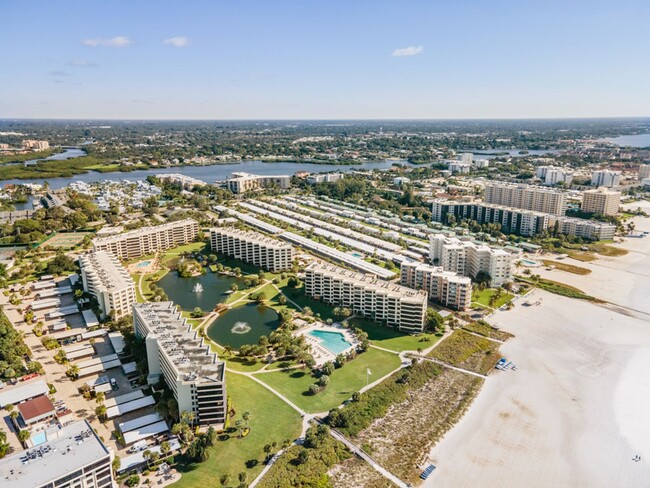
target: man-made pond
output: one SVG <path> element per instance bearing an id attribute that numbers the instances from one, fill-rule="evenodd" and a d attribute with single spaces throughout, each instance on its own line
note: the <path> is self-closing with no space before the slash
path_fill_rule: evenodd
<path id="1" fill-rule="evenodd" d="M 229 346 L 236 348 L 249 344 L 257 344 L 259 339 L 263 335 L 268 335 L 279 326 L 279 317 L 276 311 L 272 308 L 254 303 L 248 303 L 229 310 L 219 317 L 216 320 L 208 329 L 207 334 L 210 339 L 223 346 Z"/>
<path id="2" fill-rule="evenodd" d="M 225 301 L 228 296 L 232 284 L 236 283 L 240 290 L 244 288 L 243 280 L 235 278 L 208 271 L 208 272 L 197 277 L 185 278 L 179 277 L 177 271 L 170 271 L 157 283 L 166 293 L 170 299 L 184 310 L 191 311 L 196 307 L 200 307 L 203 311 L 207 312 L 213 309 L 217 304 Z M 196 284 L 200 284 L 203 290 L 198 292 L 193 291 Z"/>

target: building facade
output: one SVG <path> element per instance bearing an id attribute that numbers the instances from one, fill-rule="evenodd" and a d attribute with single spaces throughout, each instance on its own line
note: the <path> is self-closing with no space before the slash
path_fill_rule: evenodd
<path id="1" fill-rule="evenodd" d="M 323 263 L 313 262 L 305 270 L 305 293 L 312 298 L 320 299 L 329 304 L 350 308 L 353 312 L 383 323 L 398 330 L 409 333 L 421 333 L 424 329 L 427 304 L 427 293 L 423 291 L 418 291 L 383 280 L 371 275 L 354 272 L 334 265 Z"/>
<path id="2" fill-rule="evenodd" d="M 434 300 L 447 307 L 462 311 L 467 309 L 471 306 L 472 288 L 472 283 L 470 278 L 450 271 L 446 271 L 440 266 L 433 266 L 415 261 L 401 263 L 401 285 L 410 288 L 418 290 L 423 290 L 427 292 L 429 299 Z"/>
<path id="3" fill-rule="evenodd" d="M 274 272 L 290 269 L 292 264 L 293 248 L 291 244 L 271 238 L 257 232 L 245 231 L 230 227 L 210 228 L 210 234 L 211 250 L 230 256 Z"/>
<path id="4" fill-rule="evenodd" d="M 344 173 L 324 173 L 322 174 L 312 174 L 307 177 L 307 181 L 309 184 L 326 183 L 330 183 L 335 182 L 344 178 Z"/>
<path id="5" fill-rule="evenodd" d="M 109 488 L 113 486 L 113 478 L 111 462 L 113 456 L 86 420 L 80 420 L 69 424 L 57 430 L 48 430 L 46 442 L 36 447 L 8 455 L 0 460 L 0 484 L 5 488 Z"/>
<path id="6" fill-rule="evenodd" d="M 93 239 L 93 250 L 98 251 L 106 251 L 112 253 L 120 259 L 131 259 L 165 250 L 194 241 L 197 236 L 199 228 L 198 223 L 192 219 L 186 219 L 155 226 L 145 227 L 120 234 Z"/>
<path id="7" fill-rule="evenodd" d="M 485 187 L 485 195 L 484 199 L 486 203 L 501 205 L 507 207 L 518 208 L 556 215 L 565 215 L 567 206 L 567 194 L 563 191 L 547 188 L 529 185 L 498 182 L 488 182 Z"/>
<path id="8" fill-rule="evenodd" d="M 79 256 L 79 262 L 84 290 L 96 298 L 102 313 L 102 317 L 107 317 L 112 313 L 115 318 L 121 318 L 130 314 L 135 300 L 135 285 L 128 272 L 114 255 L 104 251 L 99 251 Z"/>
<path id="9" fill-rule="evenodd" d="M 288 189 L 291 185 L 291 177 L 288 175 L 266 176 L 262 175 L 255 175 L 242 172 L 235 172 L 226 181 L 226 185 L 229 190 L 236 194 L 245 193 L 268 187 L 275 187 L 281 189 Z"/>
<path id="10" fill-rule="evenodd" d="M 618 186 L 620 183 L 621 171 L 600 170 L 592 173 L 591 185 L 598 187 L 611 187 Z"/>
<path id="11" fill-rule="evenodd" d="M 568 185 L 570 185 L 573 179 L 574 172 L 571 170 L 554 166 L 539 166 L 536 170 L 536 177 L 541 179 L 544 185 L 551 186 L 561 183 Z"/>
<path id="12" fill-rule="evenodd" d="M 582 195 L 583 199 L 582 200 L 581 210 L 584 212 L 592 213 L 600 215 L 615 215 L 618 213 L 620 205 L 621 193 L 617 191 L 612 191 L 602 187 L 597 189 L 584 191 Z"/>
<path id="13" fill-rule="evenodd" d="M 639 181 L 643 180 L 647 178 L 650 178 L 650 164 L 641 164 L 639 167 L 639 178 L 638 176 Z"/>
<path id="14" fill-rule="evenodd" d="M 150 384 L 156 384 L 162 376 L 173 393 L 178 405 L 179 414 L 185 411 L 193 414 L 196 423 L 200 425 L 211 425 L 221 429 L 226 421 L 227 405 L 225 374 L 225 363 L 218 360 L 216 355 L 180 313 L 171 301 L 134 304 L 133 309 L 135 336 L 145 341 L 149 374 L 148 380 Z"/>
<path id="15" fill-rule="evenodd" d="M 440 266 L 446 271 L 454 272 L 464 276 L 475 278 L 482 272 L 490 275 L 490 286 L 499 286 L 512 280 L 512 263 L 515 256 L 501 249 L 496 249 L 467 240 L 463 240 L 453 237 L 448 237 L 442 234 L 430 235 L 430 251 L 429 255 L 431 262 L 435 265 Z"/>

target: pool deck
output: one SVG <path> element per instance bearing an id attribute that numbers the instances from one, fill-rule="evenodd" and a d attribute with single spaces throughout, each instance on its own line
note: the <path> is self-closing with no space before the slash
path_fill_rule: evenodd
<path id="1" fill-rule="evenodd" d="M 159 269 L 156 258 L 150 258 L 128 265 L 127 270 L 130 274 L 151 274 Z"/>
<path id="2" fill-rule="evenodd" d="M 338 353 L 334 353 L 321 344 L 321 341 L 316 338 L 308 334 L 313 331 L 321 331 L 338 333 L 343 334 L 345 340 L 352 344 L 352 345 L 340 353 L 346 354 L 355 348 L 358 342 L 350 330 L 338 324 L 331 325 L 327 325 L 321 322 L 317 322 L 308 325 L 296 331 L 295 334 L 304 336 L 307 342 L 311 347 L 313 356 L 317 366 L 319 366 L 329 361 L 334 362 Z"/>

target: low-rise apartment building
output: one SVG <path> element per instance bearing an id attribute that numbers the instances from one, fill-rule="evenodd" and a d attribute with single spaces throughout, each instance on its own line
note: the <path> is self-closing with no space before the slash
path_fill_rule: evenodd
<path id="1" fill-rule="evenodd" d="M 112 314 L 116 318 L 121 318 L 130 314 L 135 300 L 135 285 L 128 272 L 114 255 L 103 250 L 79 256 L 79 262 L 83 287 L 85 291 L 96 297 L 97 301 L 102 312 L 102 317 L 106 317 Z"/>
<path id="2" fill-rule="evenodd" d="M 426 291 L 414 290 L 388 281 L 382 280 L 373 275 L 359 273 L 326 263 L 313 262 L 305 270 L 305 293 L 312 298 L 320 299 L 330 304 L 350 308 L 354 313 L 362 315 L 407 333 L 419 333 L 424 330 L 427 302 L 427 295 Z"/>
<path id="3" fill-rule="evenodd" d="M 446 271 L 454 272 L 464 276 L 475 278 L 482 272 L 490 275 L 490 286 L 499 286 L 512 280 L 512 269 L 513 255 L 502 249 L 497 249 L 470 241 L 448 236 L 441 234 L 430 235 L 430 259 L 433 264 L 441 267 Z"/>
<path id="4" fill-rule="evenodd" d="M 46 436 L 46 441 L 38 446 L 26 450 L 13 453 L 0 460 L 0 484 L 6 488 L 109 488 L 113 486 L 113 477 L 111 465 L 112 454 L 103 443 L 87 420 L 79 420 L 57 429 L 48 429 Z"/>
<path id="5" fill-rule="evenodd" d="M 145 340 L 149 373 L 148 381 L 151 385 L 157 383 L 162 376 L 174 395 L 178 405 L 179 413 L 186 411 L 193 414 L 196 423 L 200 425 L 211 425 L 222 429 L 226 419 L 227 409 L 225 373 L 225 363 L 218 360 L 217 356 L 185 319 L 171 301 L 133 304 L 133 318 L 136 337 Z"/>
<path id="6" fill-rule="evenodd" d="M 230 227 L 210 228 L 210 234 L 211 250 L 230 256 L 274 272 L 290 269 L 292 264 L 293 248 L 291 244 L 271 238 L 257 232 L 245 231 Z"/>
<path id="7" fill-rule="evenodd" d="M 291 177 L 288 175 L 277 175 L 273 176 L 255 175 L 242 172 L 234 172 L 226 182 L 227 188 L 234 193 L 239 194 L 257 190 L 261 188 L 274 187 L 281 189 L 286 189 L 290 187 L 291 183 Z"/>
<path id="8" fill-rule="evenodd" d="M 471 306 L 472 288 L 472 283 L 470 278 L 450 271 L 446 271 L 440 266 L 433 266 L 415 261 L 409 261 L 401 263 L 401 285 L 410 288 L 418 290 L 423 290 L 427 292 L 429 299 L 434 300 L 447 307 L 462 311 L 467 309 Z"/>
<path id="9" fill-rule="evenodd" d="M 199 228 L 198 223 L 192 219 L 185 219 L 160 225 L 140 228 L 120 234 L 93 239 L 93 250 L 98 251 L 107 251 L 122 259 L 131 259 L 165 250 L 194 241 L 197 236 Z"/>
<path id="10" fill-rule="evenodd" d="M 621 192 L 609 190 L 606 188 L 602 187 L 600 188 L 591 190 L 587 190 L 582 193 L 582 201 L 581 210 L 584 212 L 592 213 L 600 215 L 617 215 L 620 206 Z"/>
<path id="11" fill-rule="evenodd" d="M 501 205 L 506 207 L 519 208 L 528 210 L 556 215 L 565 215 L 567 206 L 567 193 L 560 190 L 530 185 L 507 183 L 495 181 L 491 181 L 486 184 L 485 189 L 485 195 L 484 199 L 486 203 Z"/>

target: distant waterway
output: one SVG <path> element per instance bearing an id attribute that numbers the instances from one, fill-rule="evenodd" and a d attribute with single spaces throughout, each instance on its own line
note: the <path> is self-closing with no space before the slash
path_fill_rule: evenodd
<path id="1" fill-rule="evenodd" d="M 280 162 L 269 163 L 260 161 L 246 161 L 224 164 L 157 168 L 127 172 L 115 172 L 103 173 L 91 172 L 77 175 L 73 177 L 47 178 L 50 188 L 55 189 L 64 188 L 74 181 L 92 182 L 109 180 L 118 181 L 138 181 L 145 180 L 148 176 L 158 174 L 177 173 L 202 180 L 211 183 L 229 178 L 233 172 L 245 172 L 254 174 L 270 176 L 281 175 L 292 175 L 299 171 L 306 171 L 310 173 L 319 173 L 337 171 L 344 172 L 354 170 L 371 170 L 375 169 L 384 170 L 390 168 L 394 163 L 410 165 L 407 161 L 397 160 L 386 160 L 388 161 L 366 162 L 357 164 L 345 165 Z M 4 184 L 13 184 L 42 183 L 44 179 L 12 179 L 0 181 Z"/>
<path id="2" fill-rule="evenodd" d="M 38 162 L 45 161 L 57 161 L 71 159 L 87 155 L 85 151 L 79 148 L 66 148 L 63 152 L 52 155 L 46 158 L 36 159 L 25 161 L 24 165 L 33 165 Z M 21 162 L 16 164 L 22 164 Z"/>
<path id="3" fill-rule="evenodd" d="M 650 134 L 640 134 L 636 135 L 626 135 L 610 138 L 600 139 L 599 142 L 607 142 L 615 144 L 622 147 L 630 147 L 641 148 L 650 147 Z"/>

